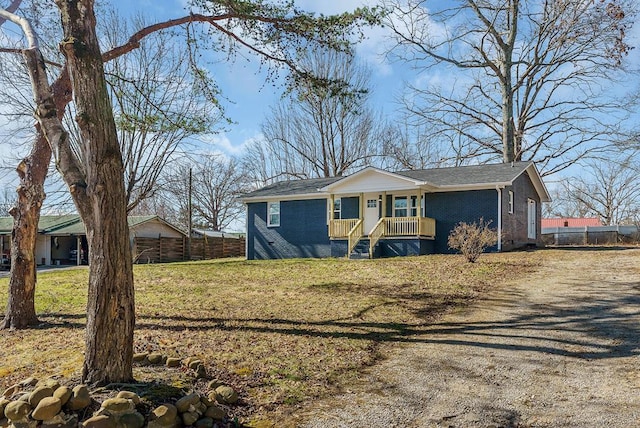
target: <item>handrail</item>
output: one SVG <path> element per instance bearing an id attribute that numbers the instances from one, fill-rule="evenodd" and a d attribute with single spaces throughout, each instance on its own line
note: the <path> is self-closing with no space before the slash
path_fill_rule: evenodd
<path id="1" fill-rule="evenodd" d="M 346 237 L 360 219 L 356 218 L 351 219 L 331 219 L 329 226 L 329 236 L 332 238 L 342 238 Z"/>
<path id="2" fill-rule="evenodd" d="M 369 257 L 373 259 L 373 251 L 375 246 L 378 242 L 386 234 L 387 224 L 385 217 L 379 219 L 379 220 L 374 227 L 369 235 L 370 240 Z"/>
<path id="3" fill-rule="evenodd" d="M 348 239 L 348 247 L 347 256 L 350 255 L 353 250 L 364 234 L 363 230 L 363 219 L 358 219 L 358 220 L 348 233 L 347 235 Z"/>

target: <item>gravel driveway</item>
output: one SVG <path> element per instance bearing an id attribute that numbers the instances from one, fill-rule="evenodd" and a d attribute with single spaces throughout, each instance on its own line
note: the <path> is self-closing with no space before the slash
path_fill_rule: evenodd
<path id="1" fill-rule="evenodd" d="M 352 392 L 316 403 L 299 414 L 300 426 L 309 428 L 348 427 L 639 427 L 640 420 L 640 249 L 621 250 L 586 250 L 558 251 L 554 260 L 526 279 L 494 291 L 468 308 L 446 315 L 413 344 L 397 348 L 385 361 L 371 368 Z"/>

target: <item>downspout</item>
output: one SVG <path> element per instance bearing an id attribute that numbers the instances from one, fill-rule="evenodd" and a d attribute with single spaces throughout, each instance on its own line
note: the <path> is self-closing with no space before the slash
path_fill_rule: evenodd
<path id="1" fill-rule="evenodd" d="M 497 222 L 498 220 L 497 233 L 497 248 L 498 252 L 502 252 L 502 192 L 503 186 L 496 186 L 498 197 L 498 217 Z"/>
<path id="2" fill-rule="evenodd" d="M 249 210 L 248 203 L 244 202 L 245 208 L 245 259 L 249 261 L 249 252 L 248 254 L 249 246 Z M 205 236 L 206 238 L 206 233 Z"/>

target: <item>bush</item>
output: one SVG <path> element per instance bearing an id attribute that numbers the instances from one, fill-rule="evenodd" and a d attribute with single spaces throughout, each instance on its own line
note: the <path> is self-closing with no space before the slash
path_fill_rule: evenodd
<path id="1" fill-rule="evenodd" d="M 486 222 L 481 217 L 479 221 L 470 224 L 463 222 L 458 223 L 448 236 L 448 244 L 449 248 L 460 251 L 467 260 L 472 263 L 476 261 L 480 255 L 488 247 L 497 243 L 497 232 L 489 227 L 491 221 Z"/>

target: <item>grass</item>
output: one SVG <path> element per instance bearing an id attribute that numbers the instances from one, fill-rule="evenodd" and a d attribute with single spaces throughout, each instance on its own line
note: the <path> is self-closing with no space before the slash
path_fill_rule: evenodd
<path id="1" fill-rule="evenodd" d="M 481 292 L 532 270 L 546 256 L 544 252 L 483 255 L 476 264 L 466 263 L 461 256 L 432 256 L 356 261 L 339 259 L 263 261 L 225 260 L 135 266 L 137 322 L 134 351 L 157 351 L 177 357 L 197 356 L 207 363 L 209 371 L 230 378 L 240 390 L 253 419 L 278 420 L 297 404 L 338 390 L 356 378 L 362 368 L 374 363 L 388 347 L 399 346 L 420 336 L 425 325 L 447 310 L 467 303 Z M 39 275 L 35 306 L 43 325 L 34 329 L 22 331 L 0 331 L 0 387 L 6 387 L 31 375 L 40 377 L 59 374 L 77 379 L 83 356 L 87 269 L 48 271 Z M 6 306 L 7 278 L 0 281 L 0 305 Z M 157 372 L 149 374 L 137 369 L 135 376 L 142 380 L 147 376 L 163 376 Z"/>

